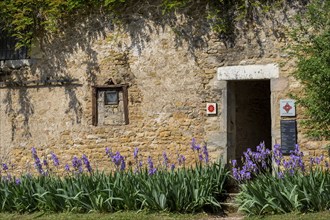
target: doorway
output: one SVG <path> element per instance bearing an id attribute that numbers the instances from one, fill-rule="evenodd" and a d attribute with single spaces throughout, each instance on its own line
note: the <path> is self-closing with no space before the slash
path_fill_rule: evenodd
<path id="1" fill-rule="evenodd" d="M 247 148 L 250 148 L 254 151 L 261 141 L 264 141 L 267 148 L 271 149 L 272 140 L 271 131 L 271 101 L 270 80 L 233 80 L 231 81 L 227 81 L 227 127 L 228 161 L 233 159 L 240 160 Z"/>

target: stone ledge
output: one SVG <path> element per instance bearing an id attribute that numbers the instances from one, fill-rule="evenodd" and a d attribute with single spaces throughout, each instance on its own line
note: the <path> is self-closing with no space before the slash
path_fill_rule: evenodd
<path id="1" fill-rule="evenodd" d="M 18 60 L 1 60 L 0 63 L 0 69 L 3 70 L 14 69 L 18 69 L 22 67 L 31 66 L 34 62 L 34 60 L 32 59 L 22 59 Z"/>
<path id="2" fill-rule="evenodd" d="M 233 66 L 219 67 L 217 70 L 217 79 L 220 80 L 240 80 L 261 79 L 267 79 L 278 78 L 279 76 L 279 68 L 277 64 L 271 63 L 273 64 L 259 65 L 251 65 Z"/>

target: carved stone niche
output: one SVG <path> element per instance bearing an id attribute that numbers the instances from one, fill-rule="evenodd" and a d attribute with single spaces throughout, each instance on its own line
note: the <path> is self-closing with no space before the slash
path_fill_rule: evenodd
<path id="1" fill-rule="evenodd" d="M 128 93 L 127 89 L 128 85 L 126 84 L 120 84 L 116 85 L 108 85 L 92 86 L 92 114 L 93 114 L 92 118 L 92 122 L 94 126 L 119 125 L 124 125 L 129 124 L 128 111 Z"/>

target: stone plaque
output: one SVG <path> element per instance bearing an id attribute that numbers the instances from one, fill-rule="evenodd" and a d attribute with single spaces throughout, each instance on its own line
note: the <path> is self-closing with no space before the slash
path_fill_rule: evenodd
<path id="1" fill-rule="evenodd" d="M 281 99 L 280 102 L 280 116 L 293 116 L 293 118 L 296 114 L 295 113 L 295 100 L 287 99 Z"/>
<path id="2" fill-rule="evenodd" d="M 280 124 L 281 134 L 281 145 L 282 153 L 288 155 L 286 154 L 290 154 L 290 151 L 293 151 L 297 142 L 297 137 L 296 120 L 281 120 Z"/>

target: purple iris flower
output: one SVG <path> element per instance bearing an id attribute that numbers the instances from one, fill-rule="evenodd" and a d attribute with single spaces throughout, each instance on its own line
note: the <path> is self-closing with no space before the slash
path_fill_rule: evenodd
<path id="1" fill-rule="evenodd" d="M 78 159 L 75 155 L 72 160 L 72 165 L 75 170 L 78 170 L 79 173 L 82 173 L 83 169 L 82 168 L 82 163 L 80 159 Z"/>
<path id="2" fill-rule="evenodd" d="M 40 174 L 45 175 L 45 172 L 43 170 L 42 165 L 38 156 L 37 153 L 36 149 L 33 147 L 31 151 L 32 152 L 32 156 L 35 162 L 36 163 L 34 163 L 37 170 Z"/>
<path id="3" fill-rule="evenodd" d="M 44 159 L 43 161 L 43 165 L 47 167 L 48 166 L 48 162 L 47 159 Z"/>
<path id="4" fill-rule="evenodd" d="M 53 161 L 54 166 L 57 167 L 59 166 L 59 162 L 58 158 L 55 154 L 55 153 L 52 152 L 51 155 L 51 157 Z"/>
<path id="5" fill-rule="evenodd" d="M 88 171 L 89 172 L 93 171 L 92 170 L 92 168 L 88 159 L 86 155 L 84 154 L 83 153 L 82 159 L 83 163 L 84 163 L 86 168 Z"/>
<path id="6" fill-rule="evenodd" d="M 201 149 L 200 145 L 197 145 L 195 138 L 193 138 L 191 144 L 191 148 L 194 152 L 195 150 L 198 151 Z"/>
<path id="7" fill-rule="evenodd" d="M 289 172 L 291 176 L 293 176 L 295 172 L 295 170 L 294 169 L 290 169 Z"/>
<path id="8" fill-rule="evenodd" d="M 117 168 L 120 168 L 120 170 L 124 170 L 126 168 L 126 164 L 123 156 L 117 151 L 116 154 L 113 154 L 111 153 L 112 162 L 116 165 Z"/>
<path id="9" fill-rule="evenodd" d="M 168 160 L 169 160 L 167 156 L 166 152 L 163 152 L 162 156 L 163 154 L 164 165 L 167 169 L 168 166 Z"/>
<path id="10" fill-rule="evenodd" d="M 153 169 L 149 169 L 148 174 L 150 175 L 154 175 L 157 171 L 157 169 L 155 168 L 151 168 Z"/>
<path id="11" fill-rule="evenodd" d="M 126 166 L 126 164 L 124 158 L 122 158 L 120 169 L 121 170 L 125 170 Z"/>
<path id="12" fill-rule="evenodd" d="M 317 157 L 315 158 L 315 162 L 318 166 L 323 160 L 324 156 L 322 154 L 320 157 Z"/>
<path id="13" fill-rule="evenodd" d="M 153 164 L 152 160 L 150 156 L 148 156 L 148 164 L 149 168 L 153 168 Z"/>
<path id="14" fill-rule="evenodd" d="M 251 172 L 247 171 L 248 172 L 245 172 L 244 176 L 246 180 L 247 178 L 247 180 L 251 179 Z"/>
<path id="15" fill-rule="evenodd" d="M 237 163 L 237 160 L 232 160 L 232 166 L 235 167 L 236 167 Z"/>
<path id="16" fill-rule="evenodd" d="M 208 150 L 206 145 L 204 145 L 203 148 L 203 152 L 206 164 L 207 163 L 209 162 L 209 155 Z"/>
<path id="17" fill-rule="evenodd" d="M 2 168 L 4 171 L 8 170 L 8 167 L 6 163 L 2 163 Z"/>
<path id="18" fill-rule="evenodd" d="M 285 160 L 283 161 L 283 165 L 285 169 L 289 169 L 290 167 L 290 163 Z"/>
<path id="19" fill-rule="evenodd" d="M 198 156 L 200 161 L 203 161 L 203 156 L 201 152 Z"/>
<path id="20" fill-rule="evenodd" d="M 284 173 L 280 171 L 280 173 L 279 171 L 277 175 L 279 179 L 283 179 L 284 177 Z"/>
<path id="21" fill-rule="evenodd" d="M 67 163 L 64 168 L 68 173 L 70 171 L 70 167 Z"/>
<path id="22" fill-rule="evenodd" d="M 175 164 L 171 164 L 171 170 L 172 172 L 175 168 Z"/>
<path id="23" fill-rule="evenodd" d="M 138 150 L 140 150 L 136 147 L 135 149 L 134 147 L 134 154 L 133 152 L 134 159 L 137 159 L 138 155 Z"/>
<path id="24" fill-rule="evenodd" d="M 185 156 L 181 154 L 179 154 L 178 157 L 178 161 L 179 165 L 182 165 L 186 160 Z"/>
<path id="25" fill-rule="evenodd" d="M 156 173 L 157 169 L 153 167 L 155 166 L 154 165 L 150 156 L 148 158 L 148 174 L 150 175 L 154 175 Z"/>
<path id="26" fill-rule="evenodd" d="M 119 166 L 121 163 L 123 159 L 123 157 L 117 150 L 116 155 L 115 153 L 112 157 L 112 160 L 116 166 Z"/>
<path id="27" fill-rule="evenodd" d="M 110 148 L 106 147 L 105 152 L 106 150 L 106 155 L 110 158 L 114 157 L 113 156 L 113 154 Z"/>
<path id="28" fill-rule="evenodd" d="M 233 174 L 233 177 L 238 181 L 242 180 L 241 179 L 237 168 L 233 168 L 232 170 Z"/>
<path id="29" fill-rule="evenodd" d="M 31 150 L 31 151 L 33 155 L 37 155 L 37 152 L 35 148 L 33 147 Z"/>
<path id="30" fill-rule="evenodd" d="M 16 185 L 20 185 L 21 184 L 21 180 L 18 178 L 16 178 L 15 181 Z"/>
<path id="31" fill-rule="evenodd" d="M 43 167 L 42 169 L 42 164 L 37 162 L 35 162 L 35 166 L 37 170 L 40 174 L 44 174 Z"/>
<path id="32" fill-rule="evenodd" d="M 192 150 L 194 151 L 195 150 L 196 142 L 195 138 L 192 138 L 191 147 Z"/>
<path id="33" fill-rule="evenodd" d="M 276 166 L 280 166 L 281 162 L 283 158 L 283 155 L 281 150 L 280 145 L 276 144 L 277 145 L 274 145 L 273 151 L 273 155 L 272 157 L 275 162 L 278 165 Z"/>

